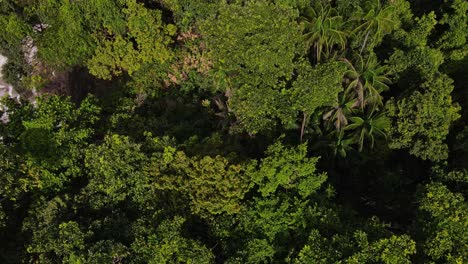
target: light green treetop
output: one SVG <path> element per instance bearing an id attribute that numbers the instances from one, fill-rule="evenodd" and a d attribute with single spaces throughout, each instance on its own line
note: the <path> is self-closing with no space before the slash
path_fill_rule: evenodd
<path id="1" fill-rule="evenodd" d="M 393 118 L 393 122 L 392 127 L 389 131 L 391 141 L 389 146 L 395 149 L 408 148 L 410 153 L 425 160 L 439 161 L 448 158 L 448 148 L 444 141 L 449 132 L 450 124 L 461 116 L 458 113 L 460 109 L 457 105 L 453 104 L 450 94 L 453 89 L 452 81 L 447 75 L 436 75 L 430 80 L 422 84 L 420 88 L 408 96 L 398 100 L 390 100 L 387 104 L 387 108 L 390 118 Z"/>
<path id="2" fill-rule="evenodd" d="M 143 65 L 151 63 L 163 63 L 171 58 L 172 54 L 168 46 L 172 42 L 171 37 L 175 34 L 176 30 L 175 26 L 170 24 L 166 25 L 163 24 L 160 11 L 147 9 L 141 4 L 133 0 L 127 2 L 127 7 L 122 11 L 125 18 L 127 31 L 125 35 L 117 34 L 109 28 L 111 35 L 115 34 L 111 39 L 104 37 L 98 40 L 99 44 L 93 57 L 87 63 L 91 74 L 103 79 L 109 79 L 114 75 L 121 75 L 124 71 L 131 75 L 140 69 Z"/>

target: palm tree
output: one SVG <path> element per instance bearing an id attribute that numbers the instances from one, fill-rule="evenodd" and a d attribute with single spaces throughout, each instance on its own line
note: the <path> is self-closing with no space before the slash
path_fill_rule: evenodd
<path id="1" fill-rule="evenodd" d="M 346 59 L 342 59 L 349 69 L 345 73 L 345 75 L 348 79 L 349 83 L 346 89 L 346 93 L 354 92 L 356 95 L 362 110 L 367 104 L 371 104 L 374 108 L 382 105 L 382 99 L 381 92 L 388 90 L 388 86 L 391 82 L 387 75 L 387 67 L 379 64 L 375 55 L 371 54 L 365 62 L 361 55 L 357 55 L 354 64 Z"/>
<path id="2" fill-rule="evenodd" d="M 375 141 L 375 137 L 382 137 L 386 138 L 386 132 L 390 126 L 390 120 L 386 117 L 384 113 L 379 113 L 375 114 L 374 111 L 370 111 L 362 117 L 354 116 L 356 117 L 350 117 L 349 119 L 352 123 L 344 128 L 344 130 L 354 130 L 354 138 L 357 142 L 359 146 L 359 151 L 363 151 L 364 142 L 367 137 L 370 141 L 371 145 L 370 147 L 373 148 Z"/>
<path id="3" fill-rule="evenodd" d="M 352 113 L 354 108 L 355 108 L 359 105 L 359 101 L 354 97 L 352 97 L 348 94 L 342 93 L 339 100 L 335 106 L 330 110 L 323 115 L 324 120 L 328 121 L 328 124 L 333 124 L 337 131 L 341 131 L 348 123 L 348 118 Z"/>
<path id="4" fill-rule="evenodd" d="M 336 141 L 334 141 L 329 145 L 333 150 L 334 155 L 335 157 L 337 154 L 341 154 L 339 155 L 344 158 L 346 157 L 348 152 L 353 149 L 352 145 L 355 141 L 351 138 L 346 138 L 343 132 L 344 131 L 333 131 L 329 136 L 329 137 L 334 138 L 335 135 L 336 137 Z"/>
<path id="5" fill-rule="evenodd" d="M 304 27 L 305 32 L 304 37 L 308 49 L 313 48 L 317 62 L 321 61 L 322 56 L 329 57 L 335 47 L 338 47 L 340 51 L 344 51 L 346 44 L 346 33 L 342 31 L 344 24 L 342 17 L 334 14 L 333 9 L 329 6 L 325 6 L 320 5 L 315 8 L 310 8 L 307 10 L 305 15 L 300 18 L 300 21 Z"/>
<path id="6" fill-rule="evenodd" d="M 362 12 L 358 12 L 354 19 L 360 21 L 361 23 L 358 27 L 353 30 L 353 34 L 362 30 L 365 34 L 363 42 L 361 46 L 360 55 L 362 53 L 368 41 L 369 36 L 373 35 L 372 44 L 379 40 L 384 35 L 391 32 L 397 25 L 397 21 L 393 17 L 395 13 L 395 7 L 391 4 L 383 8 L 379 0 L 375 0 L 374 6 L 366 13 Z"/>

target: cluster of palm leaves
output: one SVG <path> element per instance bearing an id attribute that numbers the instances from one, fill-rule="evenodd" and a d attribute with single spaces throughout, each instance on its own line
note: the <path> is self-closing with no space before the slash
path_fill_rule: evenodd
<path id="1" fill-rule="evenodd" d="M 347 65 L 348 69 L 346 73 L 348 84 L 345 91 L 345 94 L 356 93 L 358 103 L 361 109 L 369 105 L 374 109 L 383 105 L 382 96 L 379 94 L 389 89 L 387 88 L 391 81 L 387 76 L 387 67 L 383 66 L 379 64 L 375 55 L 371 54 L 366 60 L 360 55 L 357 55 L 353 63 L 345 58 L 341 60 Z"/>
<path id="2" fill-rule="evenodd" d="M 353 30 L 353 35 L 361 31 L 364 35 L 364 39 L 361 45 L 360 54 L 362 54 L 363 50 L 369 43 L 373 45 L 380 41 L 385 34 L 390 33 L 393 29 L 397 27 L 397 20 L 393 19 L 394 11 L 394 5 L 389 5 L 382 7 L 380 0 L 376 0 L 371 2 L 372 8 L 370 8 L 368 12 L 359 12 L 353 20 L 362 23 Z M 372 39 L 369 40 L 370 35 Z"/>
<path id="3" fill-rule="evenodd" d="M 382 7 L 380 0 L 375 0 L 367 12 L 361 11 L 357 12 L 354 16 L 346 20 L 334 9 L 329 5 L 325 6 L 320 4 L 305 10 L 303 15 L 299 18 L 304 30 L 304 41 L 306 48 L 312 50 L 317 63 L 327 59 L 333 58 L 341 52 L 345 51 L 348 38 L 352 37 L 361 39 L 360 44 L 361 48 L 359 54 L 361 55 L 366 47 L 371 47 L 377 44 L 385 34 L 389 33 L 398 26 L 396 20 L 393 18 L 394 14 L 394 5 L 389 5 Z"/>
<path id="4" fill-rule="evenodd" d="M 300 18 L 301 23 L 303 24 L 305 32 L 304 36 L 305 40 L 306 48 L 313 49 L 317 64 L 324 59 L 328 58 L 332 55 L 332 51 L 337 47 L 340 49 L 337 51 L 344 51 L 346 46 L 346 40 L 347 36 L 344 30 L 344 24 L 342 16 L 336 15 L 333 9 L 329 6 L 325 7 L 319 4 L 319 7 L 306 9 L 304 16 Z"/>
<path id="5" fill-rule="evenodd" d="M 372 149 L 377 137 L 387 138 L 385 132 L 389 126 L 389 120 L 382 111 L 383 107 L 383 100 L 381 93 L 389 89 L 390 80 L 387 75 L 387 68 L 379 64 L 376 56 L 368 49 L 378 43 L 384 35 L 392 31 L 397 26 L 392 17 L 393 5 L 382 7 L 379 0 L 366 12 L 360 12 L 354 17 L 345 21 L 342 16 L 329 6 L 318 5 L 305 11 L 300 20 L 303 25 L 306 46 L 315 63 L 320 63 L 333 60 L 340 60 L 348 67 L 343 81 L 344 90 L 339 96 L 337 103 L 323 115 L 326 130 L 330 131 L 329 137 L 334 138 L 332 145 L 336 153 L 345 156 L 351 146 L 356 145 L 359 151 L 363 150 L 366 141 Z M 351 54 L 350 59 L 346 59 L 347 43 L 349 38 L 359 39 L 360 46 L 358 54 Z"/>
<path id="6" fill-rule="evenodd" d="M 359 151 L 363 150 L 364 143 L 369 140 L 370 146 L 373 149 L 376 136 L 377 137 L 387 138 L 385 132 L 389 127 L 389 120 L 381 110 L 383 105 L 380 93 L 388 89 L 388 85 L 390 81 L 386 75 L 386 68 L 376 63 L 376 59 L 372 57 L 368 58 L 365 62 L 361 56 L 357 56 L 356 62 L 354 64 L 345 59 L 348 69 L 344 82 L 347 85 L 344 91 L 340 94 L 338 102 L 328 111 L 323 116 L 327 128 L 333 132 L 329 134 L 337 140 L 333 144 L 335 152 L 345 156 L 345 148 L 357 144 Z"/>

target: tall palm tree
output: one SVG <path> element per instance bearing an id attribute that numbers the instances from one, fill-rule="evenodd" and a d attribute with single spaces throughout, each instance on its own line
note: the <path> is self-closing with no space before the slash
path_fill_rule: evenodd
<path id="1" fill-rule="evenodd" d="M 356 141 L 359 146 L 359 151 L 363 151 L 364 142 L 367 137 L 371 144 L 370 147 L 373 148 L 374 146 L 376 136 L 377 137 L 382 137 L 386 138 L 386 132 L 390 126 L 390 120 L 386 117 L 384 113 L 376 113 L 371 110 L 366 114 L 362 117 L 354 116 L 356 117 L 350 117 L 349 119 L 352 123 L 346 126 L 343 130 L 351 130 L 355 131 L 353 137 Z"/>
<path id="2" fill-rule="evenodd" d="M 356 95 L 362 110 L 368 103 L 373 107 L 377 107 L 383 105 L 381 92 L 388 90 L 388 86 L 391 82 L 387 75 L 387 67 L 379 64 L 375 55 L 371 54 L 365 61 L 361 55 L 357 55 L 353 63 L 346 59 L 342 59 L 349 69 L 345 72 L 345 76 L 348 78 L 349 83 L 346 89 L 346 93 L 354 92 Z"/>
<path id="3" fill-rule="evenodd" d="M 341 131 L 348 123 L 348 118 L 352 113 L 354 108 L 356 108 L 359 104 L 358 100 L 350 95 L 345 93 L 341 93 L 339 100 L 334 107 L 323 115 L 323 120 L 327 121 L 328 127 L 330 127 L 332 123 L 337 131 Z"/>
<path id="4" fill-rule="evenodd" d="M 315 54 L 316 62 L 320 62 L 323 56 L 328 57 L 333 53 L 333 49 L 336 48 L 341 51 L 345 51 L 346 41 L 346 34 L 343 30 L 344 24 L 342 16 L 335 15 L 333 9 L 329 6 L 325 6 L 320 5 L 315 8 L 309 8 L 305 13 L 305 15 L 300 18 L 300 21 L 304 27 L 305 34 L 304 35 L 305 41 L 308 49 L 312 48 Z"/>
<path id="5" fill-rule="evenodd" d="M 372 36 L 371 43 L 373 44 L 380 39 L 386 34 L 391 32 L 397 25 L 397 20 L 394 20 L 395 8 L 392 4 L 382 7 L 380 0 L 375 0 L 371 9 L 367 13 L 363 12 L 358 12 L 354 19 L 362 23 L 352 31 L 353 34 L 360 31 L 364 31 L 364 39 L 361 45 L 360 55 L 361 54 L 369 41 L 369 37 Z"/>

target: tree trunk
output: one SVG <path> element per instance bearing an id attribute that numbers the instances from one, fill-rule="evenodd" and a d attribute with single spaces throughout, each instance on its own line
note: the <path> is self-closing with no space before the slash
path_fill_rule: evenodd
<path id="1" fill-rule="evenodd" d="M 301 128 L 300 137 L 300 141 L 302 144 L 304 132 L 307 119 L 307 113 L 304 112 L 303 115 L 303 119 Z"/>

